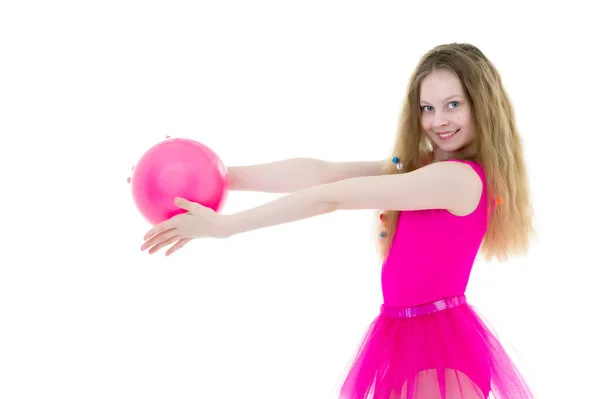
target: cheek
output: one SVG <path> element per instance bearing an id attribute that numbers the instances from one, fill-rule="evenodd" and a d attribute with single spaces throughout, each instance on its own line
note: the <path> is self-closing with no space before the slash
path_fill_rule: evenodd
<path id="1" fill-rule="evenodd" d="M 432 121 L 430 114 L 423 114 L 421 118 L 421 124 L 424 129 L 424 130 L 428 131 L 431 129 Z"/>
<path id="2" fill-rule="evenodd" d="M 468 118 L 462 117 L 460 121 L 460 125 L 463 130 L 465 131 L 466 135 L 466 136 L 469 140 L 475 136 L 474 131 L 474 127 L 470 120 Z"/>
<path id="3" fill-rule="evenodd" d="M 466 127 L 470 125 L 469 120 L 470 122 L 470 112 L 467 110 L 462 110 L 462 112 L 458 113 L 456 116 L 456 123 L 462 125 Z"/>

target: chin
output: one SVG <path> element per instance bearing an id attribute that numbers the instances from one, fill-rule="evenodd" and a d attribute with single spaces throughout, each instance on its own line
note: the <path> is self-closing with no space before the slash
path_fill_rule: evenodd
<path id="1" fill-rule="evenodd" d="M 438 143 L 438 147 L 445 152 L 455 152 L 459 151 L 465 147 L 466 146 L 462 144 L 454 145 L 447 143 L 442 143 L 441 145 L 439 144 Z"/>
<path id="2" fill-rule="evenodd" d="M 453 152 L 463 147 L 463 143 L 446 141 L 435 140 L 434 142 L 436 147 L 445 152 Z"/>

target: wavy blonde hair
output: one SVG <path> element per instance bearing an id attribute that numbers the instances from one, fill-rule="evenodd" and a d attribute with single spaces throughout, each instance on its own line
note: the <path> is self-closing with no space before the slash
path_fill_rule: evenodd
<path id="1" fill-rule="evenodd" d="M 451 156 L 456 159 L 468 159 L 480 164 L 486 176 L 490 211 L 488 229 L 480 249 L 486 259 L 506 260 L 510 255 L 526 253 L 534 230 L 532 224 L 532 208 L 520 134 L 516 126 L 513 108 L 496 68 L 478 48 L 470 44 L 451 43 L 437 46 L 426 53 L 421 59 L 410 78 L 397 130 L 397 137 L 392 156 L 400 157 L 403 167 L 400 172 L 391 161 L 384 174 L 407 173 L 424 166 L 431 156 L 432 146 L 421 124 L 420 90 L 423 79 L 433 71 L 443 68 L 451 71 L 459 78 L 471 107 L 476 136 L 472 143 Z M 378 237 L 381 257 L 386 258 L 394 237 L 400 211 L 383 211 L 386 222 L 385 228 L 387 235 L 383 238 Z M 501 199 L 501 206 L 491 207 L 497 199 Z"/>

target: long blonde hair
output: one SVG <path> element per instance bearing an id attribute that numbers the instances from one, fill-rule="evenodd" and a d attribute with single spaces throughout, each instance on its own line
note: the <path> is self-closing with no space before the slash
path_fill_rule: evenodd
<path id="1" fill-rule="evenodd" d="M 426 53 L 421 59 L 410 78 L 397 130 L 397 137 L 392 156 L 400 157 L 403 167 L 400 172 L 391 161 L 383 173 L 388 174 L 411 172 L 425 165 L 432 149 L 431 144 L 421 125 L 420 89 L 421 83 L 426 76 L 437 69 L 445 68 L 453 72 L 460 80 L 471 107 L 476 136 L 472 145 L 459 151 L 453 158 L 471 160 L 480 164 L 486 176 L 490 211 L 488 229 L 480 249 L 486 259 L 506 260 L 511 254 L 522 254 L 527 252 L 531 237 L 534 233 L 529 188 L 520 135 L 516 126 L 513 108 L 496 68 L 478 48 L 469 44 L 452 43 L 437 46 Z M 397 227 L 398 211 L 383 211 L 387 235 L 383 238 L 378 237 L 381 256 L 385 258 L 389 251 Z M 499 199 L 503 202 L 494 209 L 491 205 Z"/>

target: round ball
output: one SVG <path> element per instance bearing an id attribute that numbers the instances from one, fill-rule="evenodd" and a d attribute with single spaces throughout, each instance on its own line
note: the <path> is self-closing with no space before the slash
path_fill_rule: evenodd
<path id="1" fill-rule="evenodd" d="M 135 166 L 131 178 L 131 186 L 133 199 L 138 210 L 147 221 L 154 225 L 186 211 L 173 204 L 176 197 L 181 197 L 190 201 L 199 203 L 218 212 L 225 198 L 228 187 L 228 180 L 226 167 L 214 151 L 205 145 L 190 139 L 169 139 L 155 145 L 146 151 Z"/>

